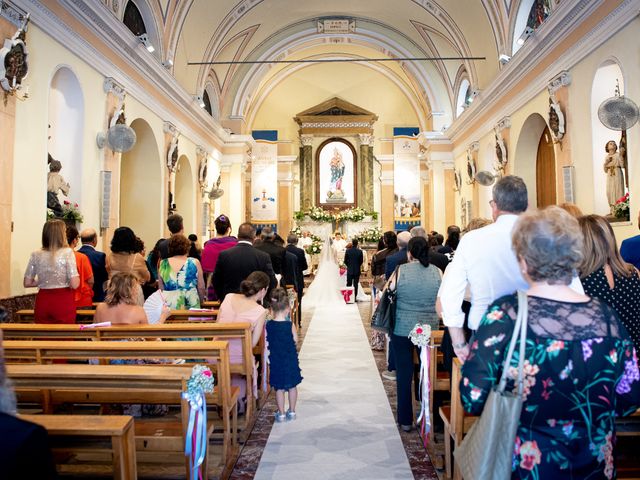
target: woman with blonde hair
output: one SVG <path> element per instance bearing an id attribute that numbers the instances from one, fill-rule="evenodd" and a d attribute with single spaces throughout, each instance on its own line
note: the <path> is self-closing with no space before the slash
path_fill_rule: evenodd
<path id="1" fill-rule="evenodd" d="M 97 306 L 94 318 L 96 323 L 105 322 L 128 325 L 137 324 L 148 324 L 147 316 L 143 307 L 143 297 L 142 288 L 137 278 L 134 274 L 127 272 L 120 272 L 113 275 L 109 281 L 104 303 L 102 303 Z M 162 311 L 159 323 L 163 323 L 170 314 L 170 309 L 165 306 Z"/>
<path id="2" fill-rule="evenodd" d="M 42 233 L 42 248 L 32 253 L 26 269 L 23 281 L 24 288 L 39 287 L 35 303 L 35 323 L 74 323 L 76 315 L 74 290 L 78 288 L 80 281 L 74 254 L 67 244 L 65 223 L 60 219 L 48 220 L 44 225 Z"/>
<path id="3" fill-rule="evenodd" d="M 623 260 L 619 252 L 612 227 L 604 217 L 596 215 L 586 215 L 578 219 L 584 239 L 584 258 L 579 268 L 581 279 L 585 293 L 606 303 L 616 311 L 621 322 L 630 334 L 636 348 L 640 347 L 640 277 L 635 267 Z"/>

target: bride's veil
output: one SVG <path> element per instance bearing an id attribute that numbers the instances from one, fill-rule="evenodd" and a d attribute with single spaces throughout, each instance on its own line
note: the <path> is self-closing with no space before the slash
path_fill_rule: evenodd
<path id="1" fill-rule="evenodd" d="M 341 284 L 338 264 L 335 258 L 329 237 L 327 237 L 324 243 L 320 257 L 318 268 L 313 281 L 305 293 L 302 302 L 303 306 L 315 307 L 319 307 L 339 304 L 344 306 L 344 300 L 340 292 Z"/>

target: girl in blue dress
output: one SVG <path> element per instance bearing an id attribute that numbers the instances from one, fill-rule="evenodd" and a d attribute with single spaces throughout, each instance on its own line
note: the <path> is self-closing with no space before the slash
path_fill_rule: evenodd
<path id="1" fill-rule="evenodd" d="M 302 380 L 296 347 L 297 339 L 297 334 L 295 326 L 291 320 L 289 298 L 287 291 L 282 288 L 275 288 L 271 295 L 271 313 L 272 319 L 268 321 L 266 327 L 269 350 L 270 373 L 269 380 L 271 385 L 276 391 L 276 400 L 278 409 L 275 418 L 278 423 L 287 420 L 294 420 L 296 416 L 295 410 L 297 398 L 297 386 Z M 285 390 L 288 394 L 289 408 L 285 413 Z"/>

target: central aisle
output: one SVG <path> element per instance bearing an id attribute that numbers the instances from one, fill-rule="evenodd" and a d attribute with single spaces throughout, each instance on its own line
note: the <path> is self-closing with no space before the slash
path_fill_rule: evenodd
<path id="1" fill-rule="evenodd" d="M 412 479 L 413 475 L 380 378 L 356 305 L 345 305 L 337 309 L 316 309 L 307 332 L 300 354 L 300 363 L 304 380 L 300 386 L 296 421 L 274 424 L 254 479 Z"/>

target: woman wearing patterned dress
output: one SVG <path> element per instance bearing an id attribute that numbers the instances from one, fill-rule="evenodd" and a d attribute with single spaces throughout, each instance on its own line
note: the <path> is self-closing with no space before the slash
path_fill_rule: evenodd
<path id="1" fill-rule="evenodd" d="M 204 298 L 205 290 L 202 268 L 198 260 L 187 256 L 191 245 L 189 241 L 184 235 L 176 234 L 171 236 L 168 246 L 169 258 L 162 260 L 158 267 L 158 275 L 159 287 L 163 292 L 166 302 L 172 310 L 183 310 L 193 308 L 200 308 L 202 298 Z"/>
<path id="2" fill-rule="evenodd" d="M 584 258 L 579 270 L 585 293 L 604 302 L 616 311 L 620 320 L 630 335 L 636 349 L 640 347 L 640 275 L 634 266 L 625 262 L 619 254 L 613 230 L 607 219 L 597 215 L 589 215 L 578 218 L 584 239 Z"/>
<path id="3" fill-rule="evenodd" d="M 524 366 L 524 401 L 513 452 L 512 478 L 531 479 L 554 479 L 558 478 L 589 479 L 615 478 L 614 454 L 616 417 L 631 414 L 640 405 L 640 376 L 635 349 L 625 329 L 609 306 L 597 299 L 577 293 L 569 287 L 575 270 L 582 260 L 583 240 L 577 220 L 558 207 L 554 206 L 522 214 L 513 231 L 513 246 L 525 278 L 530 286 L 528 292 L 528 324 Z M 460 388 L 464 409 L 476 416 L 481 413 L 488 394 L 500 377 L 506 350 L 512 336 L 518 308 L 517 295 L 509 295 L 498 299 L 489 307 L 472 342 L 470 355 L 463 367 Z M 508 376 L 508 389 L 518 390 L 513 381 L 518 375 L 519 345 L 516 346 Z"/>

